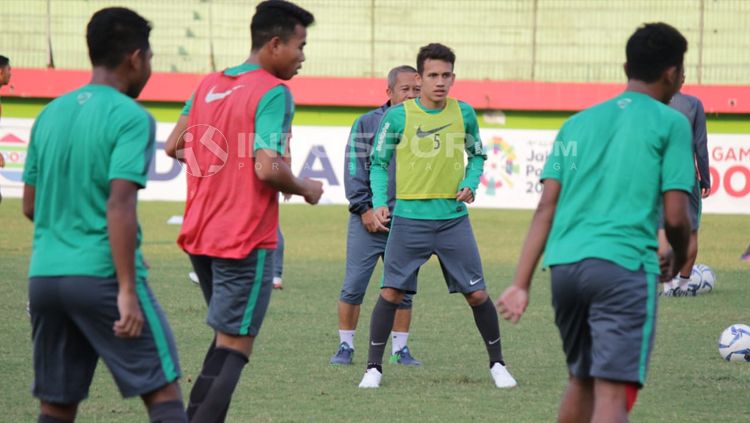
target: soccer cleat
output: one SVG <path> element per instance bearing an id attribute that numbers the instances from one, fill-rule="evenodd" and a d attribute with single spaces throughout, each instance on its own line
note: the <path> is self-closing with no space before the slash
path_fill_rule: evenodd
<path id="1" fill-rule="evenodd" d="M 669 297 L 682 297 L 697 296 L 697 290 L 693 289 L 688 289 L 684 290 L 677 287 L 666 291 L 661 294 L 662 296 Z"/>
<path id="2" fill-rule="evenodd" d="M 330 360 L 330 364 L 337 365 L 351 365 L 353 359 L 354 349 L 349 346 L 346 342 L 342 342 L 337 352 L 332 356 Z"/>
<path id="3" fill-rule="evenodd" d="M 496 387 L 501 388 L 511 388 L 517 385 L 516 381 L 508 371 L 505 366 L 499 363 L 495 363 L 490 370 L 490 372 Z"/>
<path id="4" fill-rule="evenodd" d="M 362 380 L 359 385 L 359 388 L 379 388 L 382 376 L 382 373 L 375 368 L 371 368 L 366 370 Z"/>
<path id="5" fill-rule="evenodd" d="M 750 252 L 746 252 L 739 258 L 743 261 L 750 263 Z"/>
<path id="6" fill-rule="evenodd" d="M 195 284 L 199 284 L 199 279 L 196 273 L 194 272 L 189 272 L 189 274 L 188 275 L 190 280 Z"/>
<path id="7" fill-rule="evenodd" d="M 410 353 L 410 351 L 406 345 L 402 349 L 391 355 L 390 360 L 390 364 L 397 364 L 409 366 L 421 366 L 423 363 L 415 359 Z"/>
<path id="8" fill-rule="evenodd" d="M 282 280 L 282 278 L 280 277 L 274 277 L 273 280 L 273 289 L 283 289 Z"/>

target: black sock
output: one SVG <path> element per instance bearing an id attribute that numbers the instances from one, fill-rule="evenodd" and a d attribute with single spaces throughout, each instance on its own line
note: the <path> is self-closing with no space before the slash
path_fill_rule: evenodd
<path id="1" fill-rule="evenodd" d="M 377 363 L 368 363 L 366 369 L 368 370 L 372 368 L 374 368 L 377 370 L 382 374 L 382 365 Z"/>
<path id="2" fill-rule="evenodd" d="M 389 335 L 392 329 L 396 311 L 399 305 L 390 302 L 379 296 L 378 300 L 373 310 L 370 325 L 370 339 L 368 357 L 368 367 L 382 364 L 382 358 Z M 382 373 L 382 367 L 379 371 Z"/>
<path id="3" fill-rule="evenodd" d="M 37 419 L 37 423 L 71 423 L 74 421 L 65 420 L 55 417 L 47 415 L 40 414 Z"/>
<path id="4" fill-rule="evenodd" d="M 187 423 L 187 418 L 182 400 L 174 400 L 153 404 L 148 410 L 150 423 Z"/>
<path id="5" fill-rule="evenodd" d="M 475 307 L 472 307 L 475 323 L 485 343 L 489 357 L 491 367 L 494 362 L 499 362 L 504 365 L 501 346 L 499 323 L 497 312 L 492 301 L 488 297 L 485 302 Z"/>
<path id="6" fill-rule="evenodd" d="M 228 348 L 216 347 L 204 365 L 201 374 L 196 381 L 190 394 L 190 401 L 187 411 L 189 421 L 202 422 L 223 422 L 234 390 L 239 380 L 243 368 L 249 360 L 242 353 Z"/>

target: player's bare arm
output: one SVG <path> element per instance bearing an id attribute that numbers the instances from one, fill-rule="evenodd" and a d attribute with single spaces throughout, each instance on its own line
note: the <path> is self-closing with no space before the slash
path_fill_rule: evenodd
<path id="1" fill-rule="evenodd" d="M 33 222 L 34 218 L 35 202 L 36 188 L 32 185 L 25 184 L 23 193 L 22 208 L 23 213 L 29 220 Z"/>
<path id="2" fill-rule="evenodd" d="M 561 188 L 559 181 L 552 179 L 546 179 L 544 183 L 543 193 L 531 223 L 526 239 L 522 248 L 522 252 L 512 285 L 506 289 L 496 302 L 496 306 L 504 318 L 514 323 L 518 322 L 528 305 L 528 295 L 534 271 L 543 252 L 550 232 Z"/>
<path id="3" fill-rule="evenodd" d="M 113 330 L 117 336 L 125 338 L 139 337 L 142 329 L 144 320 L 136 294 L 135 281 L 135 258 L 137 227 L 138 227 L 136 209 L 138 186 L 131 181 L 116 179 L 110 182 L 110 193 L 107 205 L 107 224 L 111 250 L 119 287 L 117 302 L 120 319 L 114 323 Z"/>
<path id="4" fill-rule="evenodd" d="M 165 151 L 168 156 L 182 161 L 182 158 L 177 156 L 177 152 L 181 150 L 184 146 L 184 140 L 182 136 L 188 127 L 188 115 L 181 115 L 178 120 L 173 130 L 168 137 L 166 142 Z"/>
<path id="5" fill-rule="evenodd" d="M 304 179 L 295 177 L 285 159 L 276 152 L 271 150 L 260 149 L 256 151 L 256 161 L 255 172 L 259 179 L 282 192 L 303 196 L 306 202 L 310 204 L 317 204 L 323 192 L 322 183 L 318 181 L 306 178 Z"/>
<path id="6" fill-rule="evenodd" d="M 679 271 L 685 263 L 687 259 L 687 251 L 690 237 L 691 227 L 691 223 L 688 214 L 688 197 L 685 192 L 675 190 L 665 192 L 663 196 L 663 203 L 666 235 L 670 245 L 672 246 L 672 253 L 671 268 L 667 274 L 662 273 L 660 280 L 664 282 L 670 281 Z M 660 258 L 664 257 L 663 253 Z"/>

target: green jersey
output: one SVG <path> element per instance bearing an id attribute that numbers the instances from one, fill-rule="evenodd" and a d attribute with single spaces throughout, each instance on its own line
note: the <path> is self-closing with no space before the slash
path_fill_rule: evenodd
<path id="1" fill-rule="evenodd" d="M 657 250 L 657 222 L 663 192 L 671 190 L 691 191 L 694 183 L 694 170 L 691 142 L 692 138 L 690 126 L 685 116 L 647 95 L 631 91 L 627 91 L 617 97 L 576 114 L 567 120 L 560 130 L 541 176 L 541 180 L 556 179 L 561 183 L 561 190 L 545 252 L 545 266 L 572 263 L 588 258 L 597 258 L 611 261 L 631 271 L 635 271 L 643 267 L 647 273 L 659 273 Z"/>
<path id="2" fill-rule="evenodd" d="M 276 151 L 280 154 L 285 154 L 287 147 L 288 138 L 286 135 L 291 133 L 291 124 L 294 113 L 294 103 L 289 89 L 283 85 L 278 85 L 267 92 L 263 95 L 256 108 L 255 125 L 254 150 L 267 149 Z M 260 65 L 243 63 L 237 66 L 225 69 L 224 74 L 230 76 L 238 76 L 259 69 Z M 181 115 L 188 116 L 193 102 L 192 97 L 185 102 Z"/>
<path id="3" fill-rule="evenodd" d="M 34 236 L 29 277 L 78 275 L 100 277 L 115 277 L 115 269 L 111 253 L 106 213 L 111 181 L 117 179 L 128 180 L 142 187 L 146 185 L 149 167 L 154 154 L 155 123 L 150 114 L 132 99 L 111 87 L 103 85 L 86 85 L 53 101 L 41 112 L 33 126 L 23 176 L 24 183 L 36 188 L 34 216 Z M 135 256 L 136 275 L 139 280 L 146 279 L 147 273 L 140 250 L 141 232 L 139 226 Z"/>
<path id="4" fill-rule="evenodd" d="M 398 158 L 400 149 L 407 149 L 410 162 L 419 164 L 419 170 L 397 160 L 396 178 L 402 186 L 396 186 L 397 196 L 393 214 L 404 218 L 435 220 L 453 219 L 468 214 L 465 205 L 454 198 L 443 198 L 444 184 L 433 177 L 440 176 L 453 180 L 455 176 L 446 163 L 454 164 L 456 154 L 467 153 L 468 161 L 462 179 L 457 179 L 454 194 L 468 186 L 475 194 L 486 158 L 479 135 L 479 128 L 475 111 L 469 104 L 450 99 L 446 106 L 457 105 L 458 110 L 451 106 L 436 110 L 424 108 L 417 98 L 408 104 L 414 111 L 407 113 L 404 103 L 391 107 L 384 116 L 376 133 L 374 148 L 371 157 L 371 187 L 373 194 L 373 208 L 387 206 L 388 166 L 395 153 Z M 420 199 L 415 193 L 419 191 L 411 182 L 425 175 L 430 175 L 424 187 L 425 195 Z M 445 134 L 441 132 L 452 127 L 461 128 L 460 134 Z M 453 143 L 462 142 L 463 151 L 456 152 Z M 398 190 L 408 183 L 408 191 L 399 195 Z M 434 161 L 436 166 L 429 168 L 424 167 L 428 161 Z M 419 156 L 418 162 L 410 158 Z M 440 171 L 436 176 L 435 169 Z M 463 156 L 460 160 L 463 166 Z"/>

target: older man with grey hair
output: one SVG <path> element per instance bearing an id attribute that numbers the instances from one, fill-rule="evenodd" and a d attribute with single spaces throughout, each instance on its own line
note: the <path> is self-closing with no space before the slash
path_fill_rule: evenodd
<path id="1" fill-rule="evenodd" d="M 412 66 L 403 65 L 391 69 L 387 78 L 388 86 L 386 90 L 389 99 L 387 103 L 359 117 L 353 125 L 346 148 L 344 177 L 346 195 L 349 202 L 350 219 L 348 227 L 346 269 L 345 277 L 338 304 L 340 345 L 338 350 L 331 358 L 330 363 L 336 365 L 352 365 L 354 350 L 354 337 L 362 302 L 371 276 L 379 258 L 383 259 L 388 233 L 388 221 L 380 221 L 373 212 L 372 195 L 370 188 L 370 156 L 376 131 L 387 109 L 406 100 L 416 98 L 421 90 L 416 80 L 417 72 Z M 391 334 L 392 342 L 392 350 L 391 363 L 418 366 L 422 364 L 412 357 L 407 344 L 411 319 L 412 296 L 407 294 L 397 311 Z M 395 201 L 395 193 L 394 186 L 389 186 L 389 208 L 393 208 Z M 390 181 L 395 181 L 395 164 L 389 167 Z"/>

